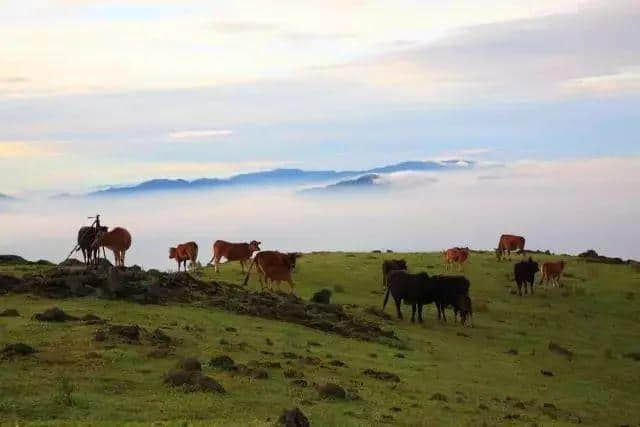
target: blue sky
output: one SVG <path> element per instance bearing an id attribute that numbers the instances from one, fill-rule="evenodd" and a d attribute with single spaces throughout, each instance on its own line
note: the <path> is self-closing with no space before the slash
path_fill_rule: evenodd
<path id="1" fill-rule="evenodd" d="M 224 176 L 239 172 L 280 167 L 355 169 L 412 159 L 457 156 L 503 162 L 590 159 L 618 157 L 637 163 L 640 149 L 640 4 L 636 1 L 457 1 L 444 4 L 433 1 L 309 1 L 183 2 L 62 0 L 50 2 L 28 1 L 0 5 L 0 31 L 6 43 L 0 44 L 0 167 L 4 173 L 0 193 L 65 190 L 77 191 L 100 185 L 164 177 Z"/>

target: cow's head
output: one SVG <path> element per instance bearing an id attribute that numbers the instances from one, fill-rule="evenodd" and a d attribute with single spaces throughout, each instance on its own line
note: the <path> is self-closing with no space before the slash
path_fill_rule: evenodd
<path id="1" fill-rule="evenodd" d="M 286 256 L 287 262 L 289 266 L 289 270 L 291 271 L 295 270 L 296 266 L 296 259 L 302 257 L 302 253 L 293 252 L 291 253 L 287 253 Z"/>
<path id="2" fill-rule="evenodd" d="M 531 269 L 535 275 L 539 270 L 539 265 L 537 262 L 533 261 L 531 257 L 529 257 L 528 262 L 531 267 Z"/>
<path id="3" fill-rule="evenodd" d="M 461 323 L 466 326 L 467 318 L 471 321 L 468 326 L 472 326 L 471 320 L 472 318 L 472 305 L 470 297 L 467 295 L 458 295 L 456 299 L 456 308 L 460 311 L 461 319 Z"/>
<path id="4" fill-rule="evenodd" d="M 176 257 L 176 251 L 177 251 L 175 247 L 170 247 L 169 250 L 169 259 L 177 258 Z"/>
<path id="5" fill-rule="evenodd" d="M 261 250 L 259 246 L 262 242 L 256 241 L 257 240 L 252 240 L 249 244 L 249 248 L 252 253 L 255 252 L 256 252 Z"/>
<path id="6" fill-rule="evenodd" d="M 406 262 L 404 259 L 394 259 L 396 260 L 392 260 L 392 261 L 394 265 L 395 269 L 402 270 L 408 270 Z"/>

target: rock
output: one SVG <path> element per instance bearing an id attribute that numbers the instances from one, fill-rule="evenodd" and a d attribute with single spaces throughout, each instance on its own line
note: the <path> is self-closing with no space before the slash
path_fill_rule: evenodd
<path id="1" fill-rule="evenodd" d="M 526 405 L 521 400 L 514 405 L 515 408 L 522 409 L 522 410 L 526 409 Z"/>
<path id="2" fill-rule="evenodd" d="M 273 341 L 269 338 L 267 337 L 266 339 L 265 337 L 265 341 L 267 345 L 272 346 L 274 345 Z"/>
<path id="3" fill-rule="evenodd" d="M 131 342 L 139 342 L 140 338 L 140 334 L 141 328 L 137 325 L 113 325 L 109 327 L 109 334 L 127 340 Z"/>
<path id="4" fill-rule="evenodd" d="M 308 385 L 307 381 L 303 379 L 296 379 L 292 381 L 291 380 L 291 384 L 297 386 L 297 387 L 306 388 Z"/>
<path id="5" fill-rule="evenodd" d="M 195 358 L 191 357 L 183 359 L 178 365 L 178 369 L 179 368 L 185 371 L 200 371 L 202 370 L 201 363 Z"/>
<path id="6" fill-rule="evenodd" d="M 101 342 L 105 341 L 106 339 L 106 334 L 104 330 L 97 330 L 94 334 L 94 341 Z"/>
<path id="7" fill-rule="evenodd" d="M 172 338 L 167 335 L 161 329 L 157 328 L 152 332 L 151 336 L 151 340 L 155 343 L 158 344 L 168 344 L 172 342 Z"/>
<path id="8" fill-rule="evenodd" d="M 321 346 L 321 344 L 317 342 L 313 341 L 308 341 L 307 345 L 310 346 Z"/>
<path id="9" fill-rule="evenodd" d="M 551 371 L 543 370 L 540 371 L 542 375 L 546 376 L 553 377 L 554 375 Z"/>
<path id="10" fill-rule="evenodd" d="M 310 425 L 309 421 L 305 415 L 296 406 L 296 408 L 284 411 L 279 418 L 277 424 L 278 426 L 287 427 L 309 427 Z"/>
<path id="11" fill-rule="evenodd" d="M 477 407 L 480 409 L 485 410 L 489 410 L 489 407 L 488 406 L 484 404 L 481 404 Z"/>
<path id="12" fill-rule="evenodd" d="M 565 357 L 569 360 L 573 360 L 572 359 L 574 355 L 573 352 L 572 352 L 556 343 L 552 342 L 550 342 L 548 346 L 548 349 L 552 352 Z"/>
<path id="13" fill-rule="evenodd" d="M 178 369 L 168 373 L 164 381 L 165 383 L 175 387 L 183 387 L 185 391 L 190 392 L 200 391 L 207 392 L 226 393 L 225 389 L 216 381 L 212 378 L 204 375 L 199 371 L 189 371 Z"/>
<path id="14" fill-rule="evenodd" d="M 252 379 L 268 379 L 269 377 L 268 373 L 266 370 L 262 369 L 252 369 L 250 375 Z"/>
<path id="15" fill-rule="evenodd" d="M 10 358 L 16 356 L 24 356 L 32 354 L 38 352 L 34 348 L 30 346 L 23 343 L 16 343 L 14 344 L 9 344 L 4 347 L 0 352 L 0 358 Z"/>
<path id="16" fill-rule="evenodd" d="M 367 369 L 363 371 L 363 374 L 377 379 L 387 381 L 400 382 L 400 379 L 398 375 L 388 372 L 381 371 L 377 371 L 372 369 Z"/>
<path id="17" fill-rule="evenodd" d="M 322 398 L 331 398 L 346 399 L 347 395 L 345 389 L 338 385 L 333 383 L 328 383 L 321 386 L 317 386 L 316 388 Z"/>
<path id="18" fill-rule="evenodd" d="M 376 358 L 379 356 L 375 353 L 371 353 L 367 355 L 371 358 Z"/>
<path id="19" fill-rule="evenodd" d="M 76 317 L 68 315 L 61 309 L 57 307 L 53 307 L 44 311 L 43 313 L 36 313 L 33 318 L 40 321 L 55 322 L 73 321 L 80 320 Z"/>
<path id="20" fill-rule="evenodd" d="M 510 349 L 505 353 L 507 354 L 514 355 L 518 355 L 518 350 L 516 349 Z"/>
<path id="21" fill-rule="evenodd" d="M 395 356 L 396 358 L 400 358 L 404 359 L 405 357 L 406 356 L 402 353 L 396 353 Z"/>
<path id="22" fill-rule="evenodd" d="M 370 306 L 366 308 L 365 307 L 364 311 L 369 314 L 383 319 L 386 320 L 390 320 L 392 319 L 391 315 L 390 315 L 378 307 L 372 306 Z"/>
<path id="23" fill-rule="evenodd" d="M 83 316 L 79 319 L 90 324 L 95 324 L 102 323 L 106 322 L 98 316 L 93 314 L 87 314 Z"/>
<path id="24" fill-rule="evenodd" d="M 225 331 L 230 332 L 237 332 L 236 328 L 232 327 L 227 327 L 226 326 Z"/>
<path id="25" fill-rule="evenodd" d="M 326 289 L 322 289 L 314 294 L 310 300 L 312 302 L 320 304 L 330 304 L 331 295 L 332 293 L 330 290 Z"/>
<path id="26" fill-rule="evenodd" d="M 448 401 L 447 397 L 444 394 L 437 392 L 430 397 L 430 400 L 441 401 L 446 402 Z"/>
<path id="27" fill-rule="evenodd" d="M 636 361 L 640 361 L 640 352 L 633 352 L 624 354 L 623 353 L 623 357 L 632 359 Z"/>
<path id="28" fill-rule="evenodd" d="M 389 409 L 393 412 L 400 412 L 403 410 L 399 407 L 394 406 Z"/>
<path id="29" fill-rule="evenodd" d="M 339 360 L 333 360 L 328 363 L 333 366 L 340 367 L 346 366 L 347 365 L 343 362 Z"/>
<path id="30" fill-rule="evenodd" d="M 5 310 L 0 312 L 0 317 L 19 317 L 20 315 L 18 311 L 14 309 L 7 309 Z"/>
<path id="31" fill-rule="evenodd" d="M 213 367 L 220 368 L 224 370 L 232 370 L 235 365 L 234 361 L 229 356 L 225 355 L 221 355 L 213 358 L 210 360 L 209 365 Z"/>
<path id="32" fill-rule="evenodd" d="M 291 369 L 289 369 L 285 371 L 284 370 L 283 375 L 287 378 L 302 378 L 304 377 L 304 373 Z"/>

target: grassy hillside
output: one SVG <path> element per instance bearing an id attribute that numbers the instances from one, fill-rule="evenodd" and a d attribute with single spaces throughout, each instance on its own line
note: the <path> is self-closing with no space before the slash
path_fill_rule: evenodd
<path id="1" fill-rule="evenodd" d="M 295 275 L 296 293 L 306 299 L 323 287 L 333 291 L 332 301 L 346 306 L 349 311 L 394 329 L 400 340 L 363 341 L 345 338 L 289 323 L 239 315 L 194 304 L 144 305 L 114 300 L 88 298 L 53 300 L 26 294 L 0 296 L 0 311 L 17 308 L 21 317 L 0 317 L 0 350 L 7 344 L 22 342 L 39 350 L 32 356 L 0 359 L 0 421 L 7 422 L 106 424 L 164 422 L 169 426 L 185 421 L 198 425 L 273 425 L 282 411 L 298 405 L 314 425 L 472 425 L 513 423 L 615 425 L 639 423 L 640 362 L 624 355 L 640 352 L 640 271 L 635 266 L 588 263 L 568 256 L 564 289 L 537 289 L 535 296 L 513 296 L 512 262 L 497 262 L 493 254 L 473 252 L 465 272 L 471 281 L 471 294 L 474 304 L 474 328 L 438 323 L 433 305 L 426 309 L 424 325 L 396 320 L 392 303 L 385 310 L 394 317 L 389 321 L 365 313 L 366 307 L 382 305 L 380 266 L 382 258 L 406 257 L 411 270 L 442 273 L 441 254 L 315 253 L 302 257 Z M 140 344 L 94 340 L 94 333 L 103 326 L 80 322 L 46 323 L 31 319 L 32 315 L 55 305 L 76 316 L 93 313 L 115 324 L 137 324 L 151 331 L 159 328 L 177 341 L 173 352 L 150 356 L 155 349 L 147 340 Z M 228 391 L 224 395 L 198 392 L 190 393 L 163 384 L 164 375 L 184 357 L 197 357 L 203 364 L 203 372 L 218 381 Z M 279 362 L 283 368 L 266 368 L 268 379 L 256 379 L 210 367 L 206 362 L 218 355 L 229 355 L 236 363 Z M 218 275 L 209 267 L 196 273 L 199 278 L 240 283 L 243 277 L 237 264 L 225 264 Z M 338 383 L 360 399 L 322 399 L 312 384 Z M 0 272 L 21 275 L 51 267 L 33 265 L 21 266 L 0 264 Z M 303 373 L 309 387 L 299 387 L 282 374 L 290 368 Z M 362 374 L 367 368 L 399 375 L 400 382 L 378 379 Z M 319 358 L 319 364 L 285 357 L 284 352 Z M 570 358 L 548 347 L 551 341 L 573 353 Z M 551 256 L 536 256 L 537 261 L 559 258 Z M 260 289 L 255 277 L 248 286 Z"/>

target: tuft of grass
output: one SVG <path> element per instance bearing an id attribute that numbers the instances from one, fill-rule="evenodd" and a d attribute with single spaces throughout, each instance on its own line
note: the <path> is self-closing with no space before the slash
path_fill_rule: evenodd
<path id="1" fill-rule="evenodd" d="M 58 379 L 57 393 L 56 398 L 56 402 L 62 405 L 67 407 L 71 407 L 75 405 L 73 394 L 75 391 L 75 386 L 68 377 L 63 376 Z"/>

